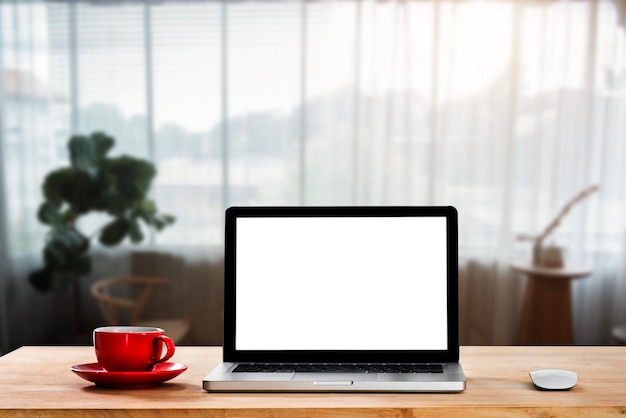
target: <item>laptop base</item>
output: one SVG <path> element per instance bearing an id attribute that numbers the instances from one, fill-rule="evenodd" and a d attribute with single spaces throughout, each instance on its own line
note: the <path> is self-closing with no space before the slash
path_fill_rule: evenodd
<path id="1" fill-rule="evenodd" d="M 418 373 L 414 374 L 376 373 L 259 373 L 230 373 L 237 364 L 225 362 L 221 364 L 203 379 L 203 389 L 210 392 L 372 392 L 391 392 L 444 393 L 461 392 L 466 388 L 466 378 L 459 363 L 444 364 L 445 373 L 437 374 Z"/>

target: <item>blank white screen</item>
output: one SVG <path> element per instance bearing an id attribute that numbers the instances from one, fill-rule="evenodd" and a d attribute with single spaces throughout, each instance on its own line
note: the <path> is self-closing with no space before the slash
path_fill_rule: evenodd
<path id="1" fill-rule="evenodd" d="M 236 349 L 242 350 L 447 350 L 447 300 L 446 221 L 444 217 L 367 217 L 344 218 L 283 217 L 279 218 L 237 218 L 236 235 Z"/>

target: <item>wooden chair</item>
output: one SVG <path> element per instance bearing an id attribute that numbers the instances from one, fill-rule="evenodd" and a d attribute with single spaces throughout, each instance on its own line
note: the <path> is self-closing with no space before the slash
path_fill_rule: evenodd
<path id="1" fill-rule="evenodd" d="M 165 334 L 171 338 L 176 344 L 190 337 L 191 323 L 190 318 L 175 318 L 147 319 L 143 318 L 144 311 L 157 287 L 167 287 L 171 285 L 169 279 L 152 277 L 123 277 L 119 278 L 108 278 L 93 283 L 90 289 L 91 294 L 98 303 L 107 325 L 127 325 L 159 327 L 165 330 Z"/>

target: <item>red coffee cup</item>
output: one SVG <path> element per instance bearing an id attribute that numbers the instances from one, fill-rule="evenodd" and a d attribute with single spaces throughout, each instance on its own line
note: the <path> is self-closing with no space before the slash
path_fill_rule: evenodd
<path id="1" fill-rule="evenodd" d="M 173 341 L 168 337 L 164 335 L 164 329 L 153 327 L 121 326 L 108 326 L 96 328 L 93 333 L 94 346 L 97 359 L 100 365 L 108 371 L 150 371 L 155 364 L 166 361 L 173 356 L 175 349 Z M 165 347 L 165 355 L 163 353 Z"/>

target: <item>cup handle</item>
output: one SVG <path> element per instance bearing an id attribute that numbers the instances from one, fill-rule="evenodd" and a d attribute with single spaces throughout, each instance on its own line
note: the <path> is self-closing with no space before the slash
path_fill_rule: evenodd
<path id="1" fill-rule="evenodd" d="M 164 362 L 170 359 L 174 354 L 175 350 L 175 346 L 173 342 L 170 337 L 164 336 L 156 336 L 153 341 L 154 345 L 158 350 L 156 355 L 159 355 L 162 350 L 162 344 L 165 344 L 167 350 L 164 356 L 160 358 L 153 362 L 150 366 L 151 367 L 159 363 Z"/>

